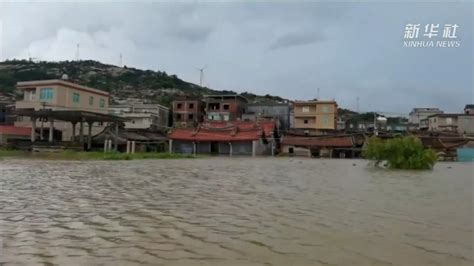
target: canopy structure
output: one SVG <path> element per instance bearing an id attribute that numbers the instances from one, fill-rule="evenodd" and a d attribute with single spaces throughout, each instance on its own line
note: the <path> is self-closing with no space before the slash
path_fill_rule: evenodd
<path id="1" fill-rule="evenodd" d="M 75 123 L 82 122 L 92 123 L 95 122 L 123 122 L 127 119 L 118 116 L 106 114 L 87 111 L 73 110 L 53 110 L 47 109 L 41 110 L 23 109 L 19 109 L 15 111 L 15 115 L 20 115 L 35 118 L 45 118 L 64 121 Z"/>
<path id="2" fill-rule="evenodd" d="M 87 146 L 90 150 L 91 145 L 92 131 L 91 133 L 92 124 L 96 122 L 108 122 L 115 123 L 115 129 L 118 133 L 118 124 L 127 120 L 126 119 L 118 116 L 81 110 L 58 110 L 44 109 L 40 110 L 28 109 L 17 109 L 15 112 L 16 115 L 26 116 L 30 117 L 32 122 L 31 137 L 31 142 L 35 142 L 36 138 L 36 121 L 41 118 L 46 118 L 49 122 L 49 142 L 52 143 L 53 141 L 54 121 L 56 120 L 68 122 L 72 122 L 72 139 L 75 140 L 76 123 L 80 123 L 79 139 L 81 143 L 84 143 L 83 123 L 88 123 L 88 131 Z M 115 139 L 115 145 L 117 148 L 117 142 Z"/>

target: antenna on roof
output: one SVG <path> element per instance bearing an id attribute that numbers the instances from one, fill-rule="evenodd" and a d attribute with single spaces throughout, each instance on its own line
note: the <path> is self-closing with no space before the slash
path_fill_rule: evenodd
<path id="1" fill-rule="evenodd" d="M 319 102 L 320 98 L 320 88 L 317 88 L 317 99 Z"/>
<path id="2" fill-rule="evenodd" d="M 202 87 L 202 83 L 204 75 L 204 70 L 207 66 L 207 64 L 206 64 L 201 68 L 197 68 L 200 72 L 200 84 L 199 82 L 200 87 Z"/>
<path id="3" fill-rule="evenodd" d="M 119 63 L 119 67 L 120 67 L 124 66 L 122 64 L 122 53 L 120 53 Z"/>
<path id="4" fill-rule="evenodd" d="M 76 55 L 76 61 L 79 61 L 79 51 L 80 45 L 81 44 L 77 43 L 76 53 L 75 57 Z"/>

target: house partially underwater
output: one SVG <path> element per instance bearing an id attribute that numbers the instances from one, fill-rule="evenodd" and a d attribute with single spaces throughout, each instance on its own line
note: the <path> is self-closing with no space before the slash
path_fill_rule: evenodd
<path id="1" fill-rule="evenodd" d="M 240 155 L 273 155 L 276 150 L 276 130 L 276 123 L 272 120 L 261 120 L 257 121 L 235 121 L 231 122 L 221 121 L 209 121 L 202 123 L 195 129 L 189 128 L 175 128 L 168 134 L 169 142 L 169 151 L 178 153 L 199 154 Z"/>

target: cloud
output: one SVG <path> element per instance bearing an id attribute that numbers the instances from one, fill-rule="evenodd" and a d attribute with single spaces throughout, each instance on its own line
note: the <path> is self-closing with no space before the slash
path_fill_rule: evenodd
<path id="1" fill-rule="evenodd" d="M 392 3 L 266 2 L 248 3 L 242 2 L 220 3 L 201 2 L 183 3 L 81 3 L 26 3 L 0 2 L 0 19 L 3 25 L 3 56 L 7 58 L 26 58 L 30 55 L 45 60 L 70 60 L 75 58 L 76 46 L 80 42 L 80 58 L 97 60 L 112 64 L 119 64 L 119 55 L 123 54 L 123 63 L 134 67 L 165 71 L 191 82 L 199 82 L 199 73 L 196 68 L 208 63 L 204 84 L 213 88 L 240 91 L 250 91 L 261 94 L 276 94 L 291 99 L 310 99 L 316 97 L 316 89 L 320 88 L 322 98 L 336 98 L 340 106 L 354 108 L 358 96 L 361 110 L 380 110 L 407 112 L 418 104 L 425 106 L 438 106 L 448 111 L 459 111 L 473 96 L 473 16 L 471 3 Z M 403 29 L 407 22 L 426 23 L 456 23 L 462 46 L 454 49 L 430 48 L 402 48 Z"/>
<path id="2" fill-rule="evenodd" d="M 307 45 L 312 44 L 317 42 L 321 42 L 326 40 L 325 36 L 321 33 L 315 32 L 311 33 L 307 32 L 292 32 L 279 37 L 270 45 L 270 49 L 274 50 L 278 49 L 289 48 L 295 46 Z"/>

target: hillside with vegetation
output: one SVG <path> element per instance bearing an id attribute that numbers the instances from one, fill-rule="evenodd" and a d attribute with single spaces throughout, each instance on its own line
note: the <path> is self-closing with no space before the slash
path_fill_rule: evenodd
<path id="1" fill-rule="evenodd" d="M 123 67 L 105 64 L 91 60 L 83 61 L 37 62 L 25 60 L 9 60 L 0 63 L 0 95 L 4 99 L 9 98 L 13 101 L 15 97 L 15 86 L 18 81 L 28 81 L 33 80 L 56 79 L 60 78 L 63 74 L 67 74 L 70 81 L 83 85 L 103 90 L 110 93 L 114 102 L 130 98 L 147 99 L 147 101 L 154 103 L 159 103 L 168 106 L 174 98 L 182 96 L 201 96 L 207 94 L 237 94 L 233 91 L 219 90 L 215 90 L 197 85 L 183 80 L 174 75 L 162 71 L 144 70 L 125 66 Z M 257 95 L 249 92 L 240 93 L 252 102 L 281 102 L 286 100 L 280 97 L 268 95 Z"/>

